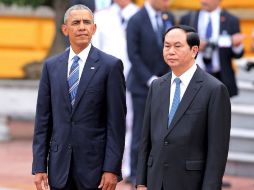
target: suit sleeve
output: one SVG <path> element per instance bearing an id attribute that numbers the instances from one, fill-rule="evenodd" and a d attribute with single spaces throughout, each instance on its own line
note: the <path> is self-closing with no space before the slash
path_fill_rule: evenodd
<path id="1" fill-rule="evenodd" d="M 47 65 L 45 62 L 43 69 L 39 87 L 37 102 L 36 114 L 35 121 L 35 125 L 33 141 L 33 156 L 32 173 L 35 174 L 39 172 L 47 172 L 47 158 L 49 150 L 49 144 L 51 136 L 52 122 L 51 100 L 50 91 L 49 77 L 48 74 Z"/>
<path id="2" fill-rule="evenodd" d="M 149 91 L 146 102 L 144 117 L 143 124 L 141 139 L 139 150 L 138 162 L 137 169 L 137 178 L 136 185 L 143 185 L 147 186 L 147 165 L 148 157 L 150 153 L 151 149 L 151 136 L 150 132 L 151 126 L 151 105 L 152 93 L 152 89 L 154 85 L 154 82 L 152 82 L 152 84 L 149 90 Z"/>
<path id="3" fill-rule="evenodd" d="M 126 89 L 125 85 L 125 81 L 123 73 L 123 64 L 119 59 L 116 64 L 113 65 L 109 74 L 107 82 L 107 122 L 107 138 L 104 165 L 103 170 L 107 172 L 111 172 L 116 174 L 120 176 L 121 174 L 121 170 L 122 160 L 125 142 L 125 126 L 126 106 L 125 89 Z"/>
<path id="4" fill-rule="evenodd" d="M 227 89 L 224 85 L 220 84 L 214 91 L 212 95 L 211 94 L 211 99 L 209 103 L 208 118 L 208 132 L 207 136 L 208 140 L 207 153 L 207 158 L 202 190 L 221 190 L 222 179 L 224 172 L 228 154 L 230 133 L 231 123 L 231 109 L 230 100 Z"/>
<path id="5" fill-rule="evenodd" d="M 232 34 L 240 33 L 240 25 L 239 20 L 240 19 L 236 18 L 234 19 L 233 20 L 231 25 L 230 23 L 230 27 L 232 27 Z M 232 52 L 233 56 L 231 57 L 236 58 L 240 58 L 242 57 L 244 53 L 244 49 L 241 50 L 243 51 L 238 52 L 234 52 L 232 49 Z"/>
<path id="6" fill-rule="evenodd" d="M 132 66 L 132 70 L 141 82 L 141 83 L 146 84 L 148 81 L 153 75 L 153 74 L 146 65 L 142 59 L 141 54 L 141 38 L 142 32 L 141 30 L 142 24 L 140 23 L 135 19 L 131 18 L 129 22 L 128 21 L 127 32 L 127 46 L 128 56 L 131 62 Z M 152 55 L 148 55 L 146 56 L 150 56 Z"/>

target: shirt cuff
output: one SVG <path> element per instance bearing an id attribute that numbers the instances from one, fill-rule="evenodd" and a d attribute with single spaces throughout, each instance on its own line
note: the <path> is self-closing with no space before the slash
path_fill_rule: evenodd
<path id="1" fill-rule="evenodd" d="M 239 54 L 243 51 L 244 47 L 242 43 L 241 45 L 234 47 L 232 47 L 233 52 L 237 54 Z"/>

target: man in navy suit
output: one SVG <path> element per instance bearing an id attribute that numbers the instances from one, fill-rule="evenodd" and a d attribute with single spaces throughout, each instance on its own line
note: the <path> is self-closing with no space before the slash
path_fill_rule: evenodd
<path id="1" fill-rule="evenodd" d="M 181 18 L 180 24 L 189 25 L 195 28 L 198 32 L 201 38 L 200 51 L 197 61 L 201 68 L 205 70 L 217 78 L 221 81 L 226 85 L 228 90 L 231 97 L 238 94 L 238 91 L 236 83 L 234 67 L 232 63 L 232 58 L 239 58 L 243 56 L 244 51 L 243 46 L 243 42 L 244 36 L 240 32 L 240 27 L 238 18 L 234 16 L 226 11 L 221 9 L 219 5 L 222 0 L 200 0 L 201 10 L 191 12 Z"/>
<path id="2" fill-rule="evenodd" d="M 172 71 L 156 80 L 152 84 L 148 94 L 139 154 L 137 178 L 137 190 L 221 190 L 222 179 L 224 172 L 228 154 L 231 120 L 230 98 L 226 87 L 218 80 L 200 68 L 196 63 L 195 59 L 199 50 L 199 37 L 194 28 L 187 26 L 174 26 L 168 30 L 165 36 L 163 53 L 166 63 L 171 67 Z"/>
<path id="3" fill-rule="evenodd" d="M 42 190 L 43 186 L 47 188 L 49 183 L 51 190 L 98 190 L 96 189 L 114 190 L 119 179 L 121 179 L 121 168 L 125 137 L 125 117 L 126 113 L 125 92 L 125 81 L 123 73 L 123 65 L 121 60 L 116 58 L 101 51 L 91 45 L 91 39 L 96 30 L 96 25 L 94 24 L 92 11 L 87 7 L 83 5 L 74 5 L 66 11 L 62 28 L 63 33 L 70 38 L 70 48 L 64 52 L 45 61 L 39 87 L 33 145 L 33 163 L 32 172 L 35 176 L 35 183 L 37 190 Z"/>
<path id="4" fill-rule="evenodd" d="M 142 8 L 129 20 L 127 28 L 127 45 L 128 55 L 132 65 L 127 80 L 127 89 L 131 92 L 133 104 L 133 122 L 131 146 L 131 173 L 127 181 L 135 184 L 138 150 L 141 134 L 146 98 L 150 84 L 154 79 L 163 75 L 169 71 L 169 67 L 165 63 L 163 59 L 162 52 L 163 41 L 162 40 L 165 30 L 174 24 L 174 19 L 172 14 L 167 11 L 169 4 L 169 0 L 147 0 L 143 8 Z"/>

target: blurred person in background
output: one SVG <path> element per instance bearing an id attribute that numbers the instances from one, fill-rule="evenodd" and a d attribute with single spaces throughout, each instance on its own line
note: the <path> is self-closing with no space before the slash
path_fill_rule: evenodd
<path id="1" fill-rule="evenodd" d="M 234 58 L 241 58 L 244 52 L 243 43 L 244 35 L 240 33 L 239 19 L 234 16 L 225 10 L 221 9 L 220 4 L 221 0 L 200 0 L 201 8 L 200 10 L 191 12 L 181 18 L 180 24 L 190 25 L 197 29 L 201 39 L 200 52 L 198 56 L 197 61 L 201 68 L 205 70 L 212 75 L 221 81 L 226 85 L 228 90 L 231 97 L 238 94 L 238 89 L 236 83 L 235 73 L 235 69 L 232 60 Z"/>
<path id="2" fill-rule="evenodd" d="M 127 28 L 127 45 L 128 55 L 131 62 L 131 68 L 127 78 L 127 88 L 131 93 L 133 105 L 133 122 L 131 144 L 130 160 L 131 164 L 131 171 L 130 175 L 125 181 L 134 185 L 136 181 L 136 174 L 139 145 L 140 142 L 146 98 L 148 93 L 148 89 L 153 80 L 163 75 L 169 71 L 169 67 L 165 63 L 162 56 L 163 38 L 166 29 L 174 24 L 174 16 L 168 11 L 169 5 L 169 0 L 147 0 L 142 8 L 133 16 L 129 20 Z"/>
<path id="3" fill-rule="evenodd" d="M 194 28 L 186 26 L 175 26 L 169 29 L 165 36 L 163 52 L 165 62 L 171 67 L 172 71 L 154 81 L 151 85 L 147 99 L 139 155 L 137 175 L 137 190 L 221 190 L 222 179 L 226 164 L 229 146 L 229 142 L 231 122 L 231 115 L 230 98 L 227 89 L 224 84 L 200 68 L 196 63 L 195 59 L 198 53 L 200 40 L 198 35 Z"/>
<path id="4" fill-rule="evenodd" d="M 118 181 L 122 179 L 121 170 L 125 139 L 125 116 L 126 112 L 125 93 L 125 82 L 123 72 L 123 65 L 121 60 L 103 52 L 91 45 L 91 39 L 96 30 L 96 26 L 94 23 L 92 11 L 88 7 L 79 4 L 71 7 L 66 11 L 62 28 L 64 35 L 69 36 L 70 43 L 70 47 L 60 54 L 50 58 L 45 61 L 39 86 L 33 144 L 33 159 L 32 172 L 35 176 L 34 182 L 37 190 L 47 189 L 49 184 L 51 190 L 98 190 L 96 189 L 114 190 Z"/>
<path id="5" fill-rule="evenodd" d="M 78 4 L 82 4 L 88 7 L 93 11 L 91 12 L 95 12 L 95 11 L 103 9 L 111 5 L 113 1 L 114 0 L 69 0 L 70 7 L 71 6 Z"/>
<path id="6" fill-rule="evenodd" d="M 254 52 L 254 31 L 253 29 L 252 35 L 251 48 L 252 52 Z"/>
<path id="7" fill-rule="evenodd" d="M 137 12 L 138 8 L 131 0 L 114 0 L 114 3 L 109 7 L 99 11 L 95 12 L 94 18 L 97 26 L 97 29 L 92 41 L 93 45 L 103 51 L 110 54 L 115 56 L 122 60 L 124 65 L 124 75 L 126 80 L 131 66 L 128 56 L 127 52 L 126 31 L 127 24 L 131 16 Z M 131 96 L 127 90 L 126 95 L 127 110 L 126 123 L 126 138 L 124 158 L 123 165 L 123 175 L 125 176 L 129 175 L 129 147 L 131 135 L 131 131 L 133 119 Z"/>

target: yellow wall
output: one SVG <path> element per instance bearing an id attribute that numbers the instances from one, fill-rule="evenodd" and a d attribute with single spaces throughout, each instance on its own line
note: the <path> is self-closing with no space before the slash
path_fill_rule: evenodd
<path id="1" fill-rule="evenodd" d="M 53 18 L 41 18 L 5 16 L 0 16 L 0 53 L 1 57 L 0 62 L 0 78 L 20 78 L 24 77 L 24 72 L 23 74 L 22 67 L 27 63 L 33 61 L 38 61 L 43 59 L 46 55 L 48 50 L 52 43 L 55 32 L 55 26 Z"/>

